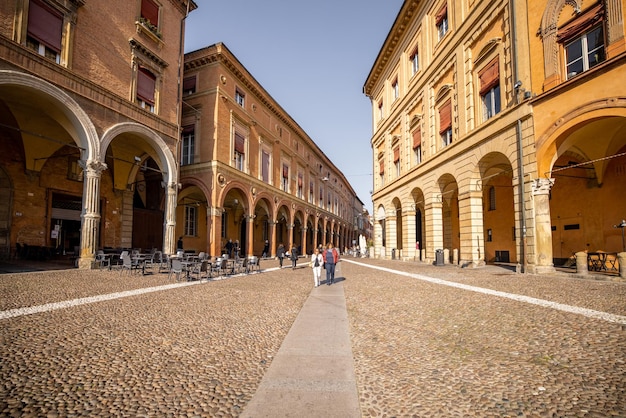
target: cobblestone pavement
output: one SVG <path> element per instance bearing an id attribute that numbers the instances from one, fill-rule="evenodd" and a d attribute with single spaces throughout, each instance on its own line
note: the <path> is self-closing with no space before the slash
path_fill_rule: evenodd
<path id="1" fill-rule="evenodd" d="M 238 416 L 250 400 L 313 286 L 310 269 L 302 267 L 213 281 L 0 320 L 0 416 Z M 404 276 L 345 262 L 338 273 L 345 290 L 361 410 L 364 417 L 458 416 L 497 417 L 626 417 L 626 325 Z M 364 263 L 439 278 L 447 281 L 533 297 L 622 316 L 626 315 L 626 283 L 571 278 L 563 275 L 538 276 L 518 275 L 497 267 L 463 269 L 394 261 L 368 260 Z M 0 311 L 174 283 L 165 274 L 120 276 L 118 272 L 67 270 L 0 275 Z M 277 263 L 267 261 L 263 269 Z"/>

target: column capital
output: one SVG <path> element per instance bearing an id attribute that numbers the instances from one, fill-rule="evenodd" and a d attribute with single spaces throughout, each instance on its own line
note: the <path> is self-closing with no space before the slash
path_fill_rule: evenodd
<path id="1" fill-rule="evenodd" d="M 555 181 L 553 178 L 537 178 L 531 183 L 532 189 L 532 196 L 541 195 L 548 195 Z"/>
<path id="2" fill-rule="evenodd" d="M 100 175 L 103 171 L 107 169 L 108 167 L 106 163 L 95 160 L 89 160 L 85 161 L 81 160 L 78 160 L 78 164 L 83 168 L 83 170 L 90 174 Z"/>

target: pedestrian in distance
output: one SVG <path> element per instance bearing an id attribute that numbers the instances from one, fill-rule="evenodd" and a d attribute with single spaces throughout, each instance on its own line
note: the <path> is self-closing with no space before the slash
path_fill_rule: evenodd
<path id="1" fill-rule="evenodd" d="M 290 251 L 290 258 L 292 262 L 292 270 L 296 270 L 295 269 L 297 265 L 298 253 L 298 247 L 294 244 L 293 244 Z"/>
<path id="2" fill-rule="evenodd" d="M 183 245 L 183 238 L 184 237 L 180 236 L 177 242 L 177 250 L 182 251 L 183 251 L 184 246 Z"/>
<path id="3" fill-rule="evenodd" d="M 276 254 L 279 260 L 279 265 L 281 269 L 283 266 L 283 260 L 285 256 L 285 248 L 283 244 L 281 243 L 280 243 L 277 249 L 277 254 Z"/>
<path id="4" fill-rule="evenodd" d="M 265 242 L 262 254 L 262 258 L 267 258 L 269 255 L 269 241 L 267 240 L 265 240 Z"/>
<path id="5" fill-rule="evenodd" d="M 322 254 L 323 255 L 325 270 L 326 268 L 326 282 L 328 286 L 334 283 L 335 269 L 336 265 L 339 260 L 339 256 L 337 250 L 333 247 L 332 243 L 328 243 L 326 249 Z"/>
<path id="6" fill-rule="evenodd" d="M 228 258 L 232 258 L 234 245 L 232 241 L 232 239 L 229 239 L 225 246 L 226 254 L 228 254 Z"/>
<path id="7" fill-rule="evenodd" d="M 311 257 L 311 265 L 313 273 L 314 283 L 315 287 L 318 287 L 320 285 L 321 271 L 324 260 L 322 255 L 316 247 Z"/>

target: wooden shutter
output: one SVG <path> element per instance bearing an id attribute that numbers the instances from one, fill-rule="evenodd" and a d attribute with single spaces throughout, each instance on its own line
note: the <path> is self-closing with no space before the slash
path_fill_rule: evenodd
<path id="1" fill-rule="evenodd" d="M 400 151 L 399 147 L 396 147 L 393 152 L 394 152 L 394 164 L 398 162 L 400 159 Z"/>
<path id="2" fill-rule="evenodd" d="M 56 52 L 61 53 L 62 28 L 63 19 L 62 15 L 49 7 L 38 1 L 30 1 L 28 19 L 28 35 L 34 38 Z"/>
<path id="3" fill-rule="evenodd" d="M 603 21 L 604 17 L 604 13 L 603 2 L 599 2 L 599 3 L 585 12 L 577 18 L 557 30 L 557 41 L 562 42 L 567 42 L 573 38 L 582 34 L 590 29 L 599 22 Z"/>
<path id="4" fill-rule="evenodd" d="M 151 104 L 154 104 L 155 92 L 156 78 L 151 72 L 144 68 L 140 66 L 137 76 L 137 96 L 141 99 Z"/>
<path id="5" fill-rule="evenodd" d="M 289 166 L 286 164 L 284 164 L 283 167 L 283 172 L 282 174 L 283 178 L 288 179 L 289 175 Z"/>
<path id="6" fill-rule="evenodd" d="M 441 24 L 441 23 L 447 16 L 447 4 L 446 2 L 436 15 L 435 20 L 435 22 L 437 26 Z"/>
<path id="7" fill-rule="evenodd" d="M 186 92 L 190 92 L 188 91 L 195 92 L 196 90 L 196 79 L 195 75 L 190 77 L 185 77 L 183 81 L 183 91 Z"/>
<path id="8" fill-rule="evenodd" d="M 452 124 L 451 105 L 451 98 L 441 106 L 439 110 L 440 122 L 440 126 L 439 133 L 442 134 L 451 128 Z"/>
<path id="9" fill-rule="evenodd" d="M 153 25 L 158 26 L 158 21 L 159 9 L 158 5 L 151 0 L 142 0 L 141 7 L 141 16 L 147 20 Z"/>
<path id="10" fill-rule="evenodd" d="M 379 163 L 379 174 L 382 175 L 384 174 L 384 160 L 380 160 Z"/>
<path id="11" fill-rule="evenodd" d="M 480 87 L 481 85 L 479 94 L 482 96 L 497 85 L 499 84 L 499 62 L 498 57 L 496 57 L 486 65 L 486 67 L 479 73 Z"/>
<path id="12" fill-rule="evenodd" d="M 240 134 L 236 132 L 235 135 L 235 151 L 241 154 L 245 154 L 245 138 Z"/>
<path id="13" fill-rule="evenodd" d="M 268 152 L 262 151 L 262 177 L 263 181 L 268 182 L 269 180 L 269 168 L 270 156 Z"/>
<path id="14" fill-rule="evenodd" d="M 413 133 L 413 149 L 415 149 L 421 146 L 421 129 L 416 129 Z"/>

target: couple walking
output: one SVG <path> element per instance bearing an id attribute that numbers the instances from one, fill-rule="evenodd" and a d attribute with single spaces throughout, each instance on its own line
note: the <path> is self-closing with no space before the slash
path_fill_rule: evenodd
<path id="1" fill-rule="evenodd" d="M 316 248 L 311 258 L 311 266 L 313 270 L 314 282 L 316 288 L 320 285 L 321 269 L 323 264 L 326 271 L 326 284 L 331 285 L 334 281 L 335 269 L 336 265 L 339 260 L 339 256 L 337 250 L 333 247 L 331 243 L 328 243 L 325 250 L 320 253 L 320 250 Z"/>

